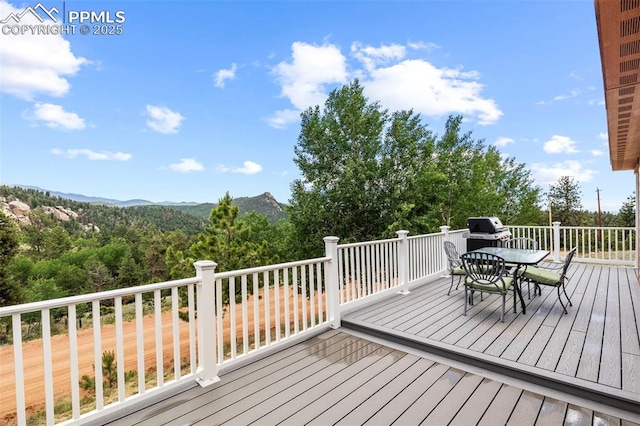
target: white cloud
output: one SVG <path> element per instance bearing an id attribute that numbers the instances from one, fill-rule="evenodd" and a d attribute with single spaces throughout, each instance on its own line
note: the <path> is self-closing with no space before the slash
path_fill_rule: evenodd
<path id="1" fill-rule="evenodd" d="M 65 111 L 62 106 L 48 103 L 36 103 L 32 114 L 28 115 L 25 114 L 23 117 L 31 120 L 43 122 L 49 128 L 71 131 L 69 130 L 81 130 L 86 127 L 84 120 L 75 113 Z"/>
<path id="2" fill-rule="evenodd" d="M 243 166 L 240 168 L 236 168 L 232 170 L 235 173 L 239 173 L 243 174 L 250 175 L 256 174 L 262 171 L 262 166 L 258 164 L 251 161 L 247 161 L 243 162 Z"/>
<path id="3" fill-rule="evenodd" d="M 577 97 L 581 92 L 579 89 L 572 89 L 569 94 L 562 94 L 555 97 L 554 98 L 553 100 L 556 101 L 560 101 L 571 98 Z"/>
<path id="4" fill-rule="evenodd" d="M 179 113 L 171 110 L 165 107 L 150 105 L 146 105 L 146 113 L 148 117 L 146 123 L 148 127 L 157 132 L 166 134 L 173 133 L 177 133 L 178 129 L 185 117 L 184 117 Z"/>
<path id="5" fill-rule="evenodd" d="M 515 143 L 514 139 L 506 137 L 499 137 L 494 143 L 495 146 L 500 147 L 504 147 L 508 145 L 508 144 L 512 144 Z"/>
<path id="6" fill-rule="evenodd" d="M 388 64 L 390 61 L 403 59 L 406 55 L 406 46 L 396 44 L 382 45 L 379 47 L 365 46 L 358 42 L 354 42 L 351 46 L 352 55 L 362 63 L 367 71 L 371 72 L 378 66 Z"/>
<path id="7" fill-rule="evenodd" d="M 370 73 L 369 80 L 363 82 L 369 97 L 380 101 L 382 105 L 393 110 L 408 109 L 412 108 L 416 112 L 432 117 L 439 117 L 451 114 L 457 113 L 467 116 L 477 116 L 479 125 L 486 125 L 495 123 L 503 114 L 492 99 L 482 98 L 481 93 L 484 86 L 476 81 L 480 77 L 476 71 L 463 72 L 465 71 L 437 67 L 423 60 L 410 59 L 385 68 L 378 68 Z"/>
<path id="8" fill-rule="evenodd" d="M 276 111 L 273 115 L 267 118 L 266 120 L 271 127 L 279 129 L 283 129 L 287 127 L 288 124 L 294 122 L 300 118 L 301 111 L 297 110 L 289 109 L 284 110 L 280 110 Z"/>
<path id="9" fill-rule="evenodd" d="M 351 45 L 350 53 L 361 65 L 348 71 L 347 59 L 341 52 L 339 46 L 331 44 L 318 46 L 296 41 L 292 46 L 292 57 L 289 62 L 283 61 L 272 69 L 281 88 L 281 95 L 289 99 L 293 108 L 279 110 L 267 119 L 270 126 L 280 128 L 298 120 L 300 111 L 315 105 L 322 105 L 327 98 L 327 85 L 343 83 L 358 76 L 369 98 L 392 110 L 411 109 L 426 116 L 437 118 L 451 114 L 462 114 L 467 118 L 473 115 L 481 125 L 494 124 L 503 114 L 494 101 L 481 95 L 484 86 L 478 82 L 480 75 L 477 71 L 464 71 L 460 69 L 438 68 L 423 59 L 407 59 L 409 49 L 431 49 L 437 46 L 420 42 L 411 42 L 406 45 L 390 44 L 374 47 L 355 42 Z"/>
<path id="10" fill-rule="evenodd" d="M 52 153 L 56 155 L 60 155 L 64 156 L 68 158 L 75 158 L 79 156 L 85 156 L 87 159 L 92 160 L 102 161 L 106 160 L 111 161 L 126 161 L 132 158 L 132 155 L 128 153 L 117 152 L 113 153 L 108 151 L 98 152 L 88 149 L 71 149 L 63 150 L 56 148 L 51 150 Z"/>
<path id="11" fill-rule="evenodd" d="M 32 35 L 27 33 L 18 35 L 2 35 L 3 41 L 0 45 L 0 61 L 2 68 L 0 75 L 0 87 L 1 91 L 25 100 L 32 100 L 36 94 L 42 94 L 59 97 L 69 92 L 71 86 L 67 78 L 76 74 L 82 67 L 92 63 L 85 58 L 74 55 L 71 51 L 70 42 L 59 35 Z M 5 18 L 11 13 L 21 13 L 25 8 L 16 8 L 4 0 L 0 0 L 0 17 Z M 21 19 L 20 24 L 51 24 L 54 21 L 46 20 L 42 23 L 33 16 L 28 14 Z"/>
<path id="12" fill-rule="evenodd" d="M 348 75 L 346 65 L 346 59 L 342 54 L 339 47 L 331 44 L 326 44 L 318 46 L 302 42 L 293 42 L 292 47 L 292 57 L 290 62 L 283 61 L 276 65 L 272 71 L 281 86 L 281 96 L 288 98 L 297 113 L 288 112 L 268 119 L 269 124 L 274 127 L 283 127 L 299 118 L 299 113 L 310 106 L 322 104 L 326 100 L 325 86 L 329 84 L 346 82 Z M 295 114 L 295 120 L 287 121 L 291 119 Z"/>
<path id="13" fill-rule="evenodd" d="M 204 166 L 196 160 L 191 158 L 182 158 L 179 163 L 170 164 L 169 168 L 174 171 L 182 173 L 188 173 L 196 171 L 204 171 Z"/>
<path id="14" fill-rule="evenodd" d="M 214 85 L 219 88 L 224 88 L 226 80 L 231 80 L 235 78 L 237 68 L 237 64 L 233 63 L 230 69 L 222 69 L 216 72 L 215 77 Z"/>
<path id="15" fill-rule="evenodd" d="M 262 166 L 254 162 L 250 161 L 244 161 L 242 167 L 234 168 L 221 164 L 216 167 L 216 173 L 225 173 L 229 172 L 250 175 L 256 174 L 262 171 Z"/>
<path id="16" fill-rule="evenodd" d="M 594 149 L 591 152 L 593 156 L 600 156 L 604 155 L 604 152 L 602 150 Z"/>
<path id="17" fill-rule="evenodd" d="M 608 141 L 608 133 L 604 132 L 600 132 L 598 135 L 598 139 L 609 142 Z"/>
<path id="18" fill-rule="evenodd" d="M 576 147 L 576 142 L 565 136 L 553 135 L 551 139 L 544 143 L 543 148 L 545 152 L 554 154 L 561 153 L 565 153 L 570 154 L 579 152 Z"/>
<path id="19" fill-rule="evenodd" d="M 562 176 L 569 176 L 580 182 L 589 182 L 593 181 L 597 171 L 589 169 L 585 169 L 581 163 L 577 161 L 570 160 L 559 163 L 552 164 L 536 163 L 531 166 L 534 180 L 540 185 L 555 184 Z"/>
<path id="20" fill-rule="evenodd" d="M 440 48 L 440 46 L 435 43 L 430 42 L 428 43 L 423 42 L 419 41 L 421 42 L 411 42 L 407 43 L 407 46 L 415 50 L 425 50 L 428 52 L 430 52 L 438 48 Z"/>
<path id="21" fill-rule="evenodd" d="M 581 93 L 580 89 L 573 89 L 568 93 L 562 94 L 555 96 L 552 100 L 546 101 L 539 101 L 535 103 L 538 105 L 547 105 L 551 104 L 555 102 L 559 102 L 567 99 L 574 98 L 580 95 Z M 588 101 L 587 100 L 588 104 L 592 104 L 592 101 Z"/>

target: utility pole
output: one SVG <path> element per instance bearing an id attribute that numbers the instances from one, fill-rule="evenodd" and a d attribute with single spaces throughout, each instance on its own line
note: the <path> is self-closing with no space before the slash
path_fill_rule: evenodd
<path id="1" fill-rule="evenodd" d="M 552 197 L 548 196 L 548 212 L 549 226 L 552 226 L 552 207 L 551 198 Z"/>

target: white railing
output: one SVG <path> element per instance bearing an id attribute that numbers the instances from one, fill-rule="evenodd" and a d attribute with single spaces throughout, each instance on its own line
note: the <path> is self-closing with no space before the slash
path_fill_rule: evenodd
<path id="1" fill-rule="evenodd" d="M 11 367 L 8 357 L 12 353 L 13 369 L 4 376 L 0 388 L 2 412 L 13 405 L 16 422 L 20 425 L 27 424 L 27 407 L 44 406 L 46 424 L 54 424 L 54 405 L 62 398 L 70 402 L 72 419 L 79 420 L 83 411 L 92 410 L 91 406 L 81 405 L 91 393 L 93 410 L 100 411 L 109 404 L 120 403 L 133 396 L 141 396 L 152 388 L 161 388 L 169 382 L 194 375 L 196 371 L 195 313 L 197 309 L 194 292 L 198 278 L 181 280 L 0 308 L 0 319 L 8 318 L 12 331 L 12 346 L 1 346 L 3 368 Z M 34 326 L 39 329 L 39 339 L 28 341 L 24 333 L 31 333 Z M 103 357 L 113 355 L 113 363 L 103 369 Z M 165 354 L 170 354 L 172 362 L 167 362 Z M 186 313 L 184 320 L 180 318 L 181 311 Z M 8 389 L 13 390 L 14 398 L 6 397 L 12 393 Z M 81 392 L 81 382 L 87 385 Z"/>
<path id="2" fill-rule="evenodd" d="M 441 276 L 448 269 L 442 241 L 453 241 L 461 253 L 466 251 L 466 241 L 462 236 L 463 230 L 452 231 L 443 226 L 440 233 L 408 237 L 408 231 L 397 231 L 397 238 L 340 245 L 336 237 L 325 237 L 325 257 L 227 272 L 216 272 L 216 263 L 209 261 L 195 262 L 196 277 L 180 280 L 9 307 L 0 308 L 0 324 L 7 321 L 12 331 L 12 345 L 0 345 L 1 372 L 13 357 L 13 380 L 0 380 L 0 416 L 13 412 L 19 425 L 28 424 L 27 407 L 44 407 L 44 423 L 55 424 L 55 406 L 62 397 L 71 408 L 71 422 L 88 422 L 102 415 L 189 380 L 196 380 L 202 387 L 217 382 L 220 369 L 262 354 L 264 350 L 286 345 L 329 327 L 340 327 L 340 313 L 390 294 L 407 293 L 411 288 Z M 635 256 L 635 230 L 630 228 L 572 228 L 556 225 L 552 227 L 510 227 L 514 237 L 526 236 L 537 240 L 558 259 L 569 248 L 578 246 L 579 260 L 633 265 Z M 104 353 L 114 355 L 113 363 L 103 372 Z M 39 338 L 28 340 L 35 323 Z M 95 396 L 92 405 L 83 404 L 91 392 Z M 90 384 L 93 378 L 95 385 L 87 391 L 79 383 Z M 37 357 L 33 357 L 33 346 L 38 346 Z"/>
<path id="3" fill-rule="evenodd" d="M 555 261 L 559 261 L 564 254 L 573 248 L 577 248 L 575 260 L 580 262 L 610 264 L 638 267 L 637 262 L 637 243 L 636 229 L 631 227 L 575 227 L 563 226 L 558 222 L 554 222 L 552 226 L 509 226 L 514 237 L 527 237 L 532 238 L 539 242 L 541 249 L 552 251 L 552 256 Z"/>
<path id="4" fill-rule="evenodd" d="M 327 257 L 215 274 L 216 263 L 208 261 L 195 262 L 197 277 L 187 279 L 0 308 L 0 320 L 7 318 L 13 331 L 12 344 L 0 346 L 2 364 L 13 364 L 13 370 L 6 376 L 14 379 L 0 381 L 0 415 L 14 415 L 17 424 L 39 423 L 56 424 L 55 405 L 70 405 L 69 421 L 76 423 L 90 422 L 99 416 L 131 404 L 152 393 L 175 386 L 187 380 L 197 380 L 203 387 L 218 381 L 218 370 L 263 349 L 275 347 L 287 340 L 330 325 L 325 282 L 336 282 L 327 277 L 327 271 L 333 271 Z M 33 329 L 32 323 L 41 324 L 38 339 L 25 339 L 26 328 Z M 45 407 L 41 421 L 27 418 L 27 412 L 39 411 L 39 407 Z M 104 367 L 104 355 L 114 354 L 113 362 Z M 87 404 L 87 396 L 94 395 L 92 404 Z M 81 383 L 93 384 L 85 390 Z M 43 348 L 34 352 L 34 344 Z"/>
<path id="5" fill-rule="evenodd" d="M 399 284 L 399 274 L 398 253 L 399 239 L 388 239 L 377 241 L 339 245 L 337 251 L 339 303 L 344 304 L 356 301 L 392 288 L 396 288 Z"/>

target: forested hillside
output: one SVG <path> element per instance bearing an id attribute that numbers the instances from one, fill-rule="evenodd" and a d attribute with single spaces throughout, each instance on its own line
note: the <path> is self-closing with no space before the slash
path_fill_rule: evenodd
<path id="1" fill-rule="evenodd" d="M 204 227 L 207 221 L 205 218 L 163 206 L 150 205 L 146 206 L 122 207 L 116 207 L 108 204 L 92 203 L 75 201 L 59 197 L 52 197 L 48 193 L 33 189 L 26 189 L 2 185 L 0 189 L 0 196 L 8 202 L 18 200 L 27 205 L 36 212 L 38 208 L 60 206 L 78 213 L 77 221 L 84 225 L 91 224 L 97 226 L 99 230 L 107 231 L 119 225 L 142 227 L 152 225 L 163 231 L 171 231 L 179 229 L 188 235 L 196 234 Z M 67 227 L 72 228 L 74 223 L 68 223 Z"/>
<path id="2" fill-rule="evenodd" d="M 150 205 L 121 208 L 109 205 L 80 202 L 52 196 L 38 190 L 0 186 L 0 300 L 0 306 L 22 303 L 120 288 L 193 276 L 195 272 L 193 263 L 198 260 L 215 260 L 218 264 L 218 271 L 262 265 L 291 259 L 287 248 L 289 227 L 287 221 L 271 222 L 266 217 L 254 211 L 240 215 L 239 209 L 228 194 L 207 214 L 207 219 L 164 206 Z"/>

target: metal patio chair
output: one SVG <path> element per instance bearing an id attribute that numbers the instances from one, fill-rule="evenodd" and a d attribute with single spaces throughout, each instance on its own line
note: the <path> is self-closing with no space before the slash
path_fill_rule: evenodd
<path id="1" fill-rule="evenodd" d="M 503 247 L 530 250 L 539 250 L 539 244 L 536 240 L 526 237 L 517 237 L 508 240 L 503 243 Z M 530 283 L 527 281 L 528 299 L 530 299 Z M 507 264 L 507 267 L 511 267 L 516 265 Z"/>
<path id="2" fill-rule="evenodd" d="M 506 300 L 506 296 L 512 288 L 514 291 L 514 312 L 516 312 L 516 301 L 517 297 L 514 285 L 514 277 L 509 275 L 504 259 L 499 256 L 487 253 L 479 252 L 469 252 L 461 255 L 462 265 L 465 271 L 466 275 L 464 283 L 465 287 L 465 297 L 464 316 L 467 312 L 467 303 L 473 304 L 473 294 L 476 290 L 482 294 L 486 292 L 501 295 L 502 299 L 501 322 L 504 322 Z"/>
<path id="3" fill-rule="evenodd" d="M 452 242 L 448 241 L 444 241 L 444 249 L 447 256 L 448 261 L 449 269 L 448 271 L 451 277 L 451 282 L 449 290 L 447 294 L 449 296 L 454 283 L 454 277 L 457 276 L 458 278 L 458 282 L 456 285 L 456 291 L 462 279 L 466 274 L 464 269 L 463 269 L 459 254 L 455 246 Z"/>
<path id="4" fill-rule="evenodd" d="M 560 267 L 552 268 L 537 266 L 529 266 L 520 273 L 521 278 L 535 284 L 534 291 L 538 291 L 541 295 L 541 285 L 556 287 L 558 298 L 565 314 L 568 313 L 566 306 L 562 300 L 561 295 L 563 292 L 568 302 L 568 306 L 572 306 L 571 300 L 566 291 L 566 283 L 568 280 L 567 272 L 571 262 L 576 252 L 577 248 L 573 247 L 566 255 L 564 263 Z"/>

